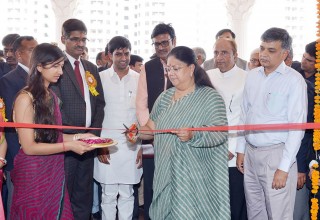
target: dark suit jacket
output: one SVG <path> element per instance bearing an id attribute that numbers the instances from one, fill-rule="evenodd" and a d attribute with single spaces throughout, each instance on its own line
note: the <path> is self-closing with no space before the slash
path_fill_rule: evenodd
<path id="1" fill-rule="evenodd" d="M 4 62 L 0 62 L 0 78 L 6 74 L 11 71 L 11 67 L 6 63 Z"/>
<path id="2" fill-rule="evenodd" d="M 86 104 L 84 98 L 81 93 L 80 88 L 75 75 L 74 70 L 71 64 L 66 57 L 63 69 L 63 74 L 55 85 L 51 85 L 51 89 L 55 92 L 62 102 L 61 113 L 62 111 L 62 119 L 63 125 L 74 126 L 81 126 L 85 127 L 86 123 Z M 105 107 L 104 95 L 100 78 L 98 71 L 96 66 L 90 62 L 85 60 L 81 60 L 83 66 L 85 71 L 89 71 L 94 76 L 97 81 L 97 85 L 96 89 L 100 95 L 96 96 L 92 96 L 90 92 L 91 110 L 92 111 L 91 126 L 89 127 L 101 128 L 104 117 L 104 105 Z M 69 133 L 71 134 L 88 132 L 89 131 L 81 130 L 64 130 L 65 133 Z M 96 135 L 100 137 L 101 130 L 90 130 L 89 132 Z M 83 86 L 87 86 L 86 82 Z"/>
<path id="3" fill-rule="evenodd" d="M 26 82 L 28 77 L 28 73 L 24 69 L 18 65 L 15 69 L 6 74 L 5 76 L 0 79 L 0 95 L 4 100 L 6 107 L 6 118 L 12 123 L 12 109 L 15 98 L 17 94 L 20 90 L 26 86 Z M 8 145 L 7 154 L 6 153 L 7 164 L 5 167 L 6 170 L 9 171 L 13 169 L 13 160 L 15 156 L 18 153 L 20 146 L 15 128 L 5 128 L 5 134 Z"/>
<path id="4" fill-rule="evenodd" d="M 150 113 L 152 109 L 155 102 L 158 97 L 164 90 L 165 79 L 164 78 L 164 72 L 163 65 L 160 60 L 161 59 L 157 57 L 145 63 L 146 79 L 147 84 L 148 100 L 148 105 L 149 111 Z"/>
<path id="5" fill-rule="evenodd" d="M 309 129 L 305 131 L 305 134 L 301 142 L 301 145 L 297 154 L 296 158 L 297 160 L 298 172 L 302 173 L 306 173 L 308 172 L 309 158 L 311 153 L 312 155 L 313 147 L 313 129 Z M 307 86 L 308 103 L 307 122 L 313 122 L 314 120 L 313 111 L 314 113 L 314 100 L 315 92 L 313 84 L 309 81 L 305 79 Z"/>

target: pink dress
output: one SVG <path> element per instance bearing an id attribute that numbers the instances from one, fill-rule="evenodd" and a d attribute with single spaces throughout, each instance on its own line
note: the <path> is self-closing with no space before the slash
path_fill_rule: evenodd
<path id="1" fill-rule="evenodd" d="M 21 148 L 14 160 L 14 168 L 11 172 L 11 176 L 14 187 L 13 198 L 10 213 L 12 219 L 36 220 L 45 219 L 64 219 L 68 220 L 73 219 L 73 216 L 69 196 L 66 188 L 64 166 L 64 154 L 57 154 L 42 156 L 34 156 L 26 155 Z M 62 125 L 61 114 L 58 103 L 57 97 L 52 93 L 54 97 L 54 115 L 56 119 L 56 125 Z M 57 143 L 62 142 L 63 139 L 61 131 Z"/>

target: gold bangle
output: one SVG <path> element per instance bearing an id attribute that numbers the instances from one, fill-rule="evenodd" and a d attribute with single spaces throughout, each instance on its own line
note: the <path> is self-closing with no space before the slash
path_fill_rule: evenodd
<path id="1" fill-rule="evenodd" d="M 62 143 L 63 148 L 63 152 L 66 152 L 65 146 L 63 141 Z"/>

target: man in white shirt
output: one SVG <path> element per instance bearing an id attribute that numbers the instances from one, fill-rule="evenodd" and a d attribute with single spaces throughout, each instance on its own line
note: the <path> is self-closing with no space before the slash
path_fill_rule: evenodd
<path id="1" fill-rule="evenodd" d="M 235 41 L 231 39 L 221 38 L 215 42 L 214 49 L 214 61 L 216 68 L 207 71 L 212 83 L 224 100 L 226 108 L 227 117 L 228 121 L 228 125 L 238 125 L 241 111 L 241 106 L 243 93 L 247 72 L 235 65 L 237 58 L 237 46 Z M 231 219 L 234 220 L 247 220 L 246 204 L 243 183 L 243 174 L 238 171 L 236 167 L 236 157 L 237 135 L 237 131 L 229 131 L 228 143 L 229 147 L 229 177 L 230 197 Z"/>
<path id="2" fill-rule="evenodd" d="M 236 151 L 237 153 L 237 168 L 244 173 L 244 185 L 247 204 L 248 216 L 249 220 L 255 219 L 292 220 L 295 199 L 297 180 L 297 171 L 296 156 L 298 151 L 304 134 L 304 130 L 270 130 L 268 131 L 244 131 L 245 136 L 240 136 Z M 292 39 L 286 30 L 279 28 L 269 28 L 261 37 L 259 59 L 262 66 L 251 70 L 248 74 L 245 86 L 243 99 L 242 112 L 240 122 L 242 124 L 265 124 L 300 123 L 306 122 L 307 110 L 307 91 L 306 84 L 302 76 L 297 72 L 291 68 L 285 65 L 284 61 L 288 54 L 292 43 Z"/>
<path id="3" fill-rule="evenodd" d="M 113 61 L 113 65 L 110 68 L 99 73 L 101 78 L 106 103 L 105 110 L 105 116 L 102 125 L 107 130 L 102 130 L 101 137 L 109 137 L 118 141 L 118 145 L 110 147 L 99 149 L 98 156 L 95 160 L 94 173 L 94 179 L 101 184 L 102 192 L 102 201 L 101 205 L 102 211 L 102 219 L 116 219 L 117 209 L 119 219 L 126 220 L 131 220 L 134 206 L 133 185 L 139 183 L 142 173 L 142 153 L 140 150 L 141 145 L 129 143 L 126 139 L 125 135 L 118 130 L 124 129 L 123 124 L 127 125 L 128 127 L 132 124 L 137 122 L 135 101 L 139 77 L 139 74 L 129 68 L 131 45 L 128 39 L 118 36 L 111 39 L 108 44 L 109 54 Z"/>

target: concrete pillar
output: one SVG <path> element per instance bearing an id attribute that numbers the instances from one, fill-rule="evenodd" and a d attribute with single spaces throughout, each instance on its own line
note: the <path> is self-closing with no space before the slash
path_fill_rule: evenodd
<path id="1" fill-rule="evenodd" d="M 78 5 L 78 0 L 51 0 L 52 4 L 52 7 L 55 14 L 56 20 L 56 42 L 57 42 L 59 47 L 62 48 L 64 48 L 61 42 L 61 28 L 64 21 L 68 19 L 73 17 L 73 14 L 75 10 Z"/>
<path id="2" fill-rule="evenodd" d="M 251 14 L 251 9 L 255 2 L 255 0 L 226 0 L 226 5 L 228 16 L 231 22 L 231 29 L 236 35 L 236 40 L 238 48 L 238 53 L 239 57 L 245 59 L 245 60 L 249 59 L 244 55 L 249 53 L 250 48 L 247 48 L 247 23 L 249 18 Z"/>

